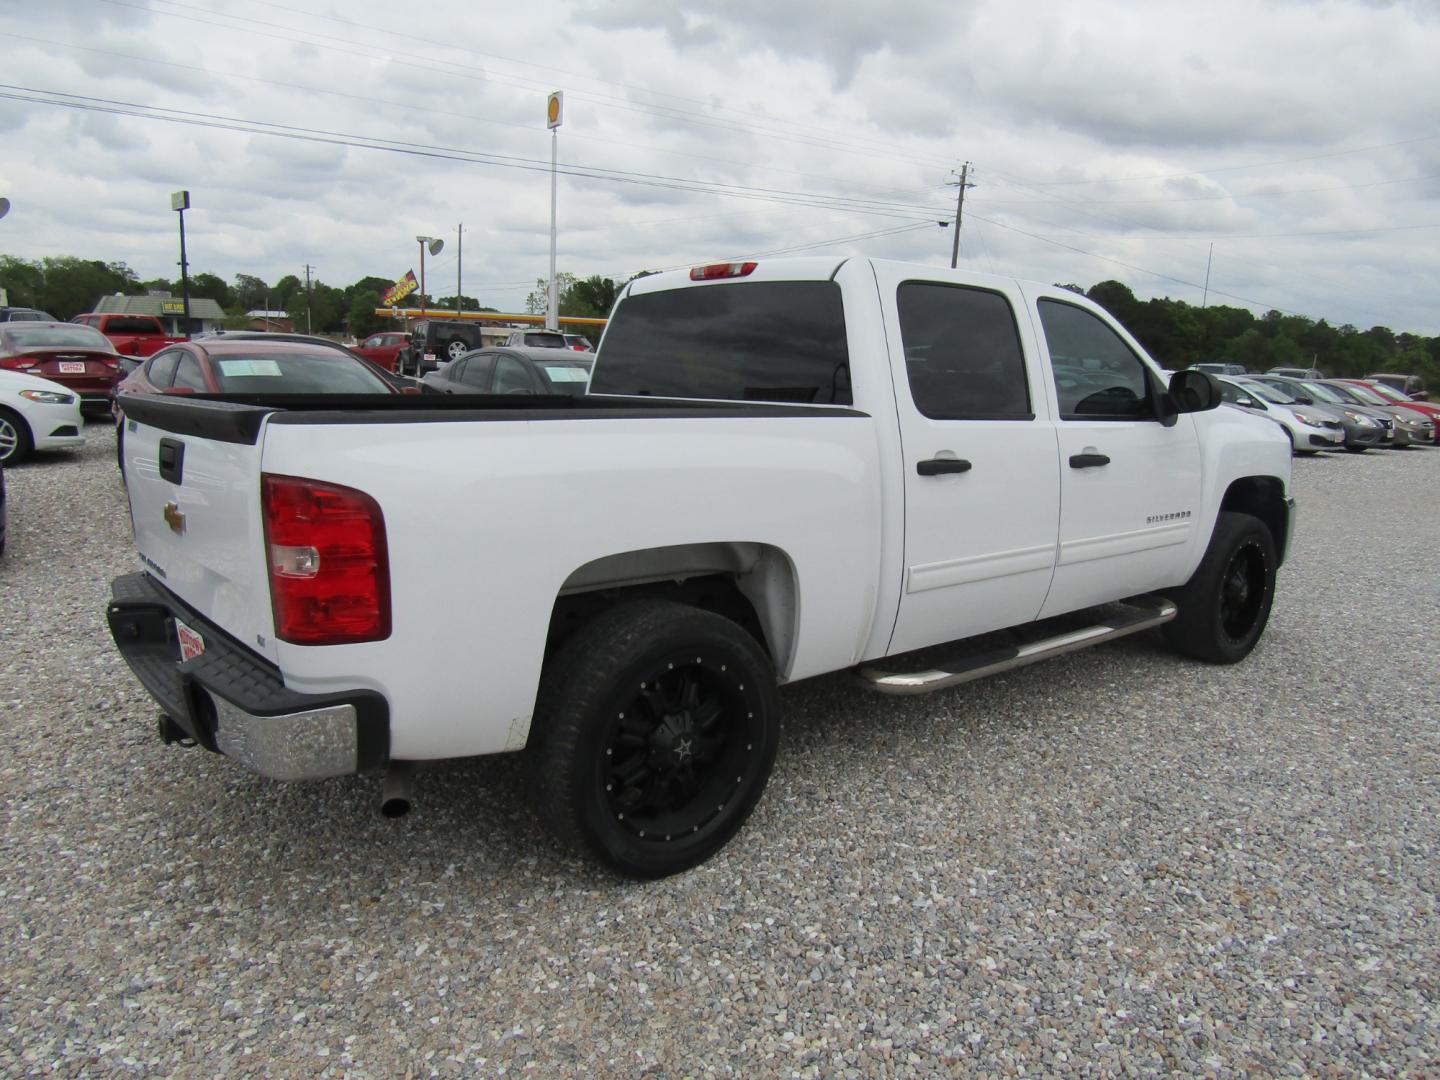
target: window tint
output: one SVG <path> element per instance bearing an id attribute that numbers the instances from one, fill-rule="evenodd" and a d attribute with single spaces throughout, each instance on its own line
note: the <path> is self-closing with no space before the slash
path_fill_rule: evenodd
<path id="1" fill-rule="evenodd" d="M 463 381 L 476 392 L 484 392 L 488 390 L 495 364 L 495 354 L 477 354 L 468 359 Z"/>
<path id="2" fill-rule="evenodd" d="M 936 419 L 1032 419 L 1024 362 L 1013 313 L 1007 300 L 1001 294 L 965 287 L 913 282 L 902 284 L 896 296 L 911 395 L 920 413 Z"/>
<path id="3" fill-rule="evenodd" d="M 174 385 L 178 387 L 189 387 L 198 392 L 204 392 L 206 388 L 204 377 L 199 363 L 192 355 L 186 354 L 181 357 L 174 379 Z"/>
<path id="4" fill-rule="evenodd" d="M 159 388 L 169 387 L 173 384 L 176 368 L 181 354 L 177 351 L 166 351 L 158 354 L 149 362 L 146 372 L 147 377 L 151 384 Z"/>
<path id="5" fill-rule="evenodd" d="M 839 285 L 829 281 L 728 283 L 676 289 L 631 297 L 620 304 L 607 330 L 602 361 L 598 362 L 590 388 L 593 393 L 638 394 L 686 398 L 851 404 L 847 343 Z"/>
<path id="6" fill-rule="evenodd" d="M 521 361 L 512 356 L 504 355 L 497 360 L 492 392 L 497 394 L 516 393 L 533 393 L 537 392 L 529 372 Z"/>
<path id="7" fill-rule="evenodd" d="M 113 333 L 157 333 L 161 331 L 155 321 L 149 318 L 131 317 L 112 317 L 105 324 L 106 331 Z M 93 318 L 89 324 L 94 325 Z"/>
<path id="8" fill-rule="evenodd" d="M 1222 401 L 1237 404 L 1245 404 L 1254 402 L 1251 395 L 1234 384 L 1222 381 L 1220 384 Z"/>
<path id="9" fill-rule="evenodd" d="M 1062 419 L 1149 419 L 1155 416 L 1146 369 L 1138 357 L 1108 325 L 1089 311 L 1069 304 L 1043 299 L 1037 304 L 1048 346 Z"/>

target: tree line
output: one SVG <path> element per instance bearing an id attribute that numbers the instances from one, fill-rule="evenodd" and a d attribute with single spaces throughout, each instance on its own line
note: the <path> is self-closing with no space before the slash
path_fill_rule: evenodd
<path id="1" fill-rule="evenodd" d="M 1199 307 L 1172 298 L 1138 299 L 1126 285 L 1109 279 L 1086 289 L 1070 283 L 1063 286 L 1100 304 L 1125 325 L 1159 363 L 1173 370 L 1203 361 L 1238 363 L 1255 372 L 1279 366 L 1315 367 L 1332 376 L 1354 377 L 1382 370 L 1424 375 L 1431 384 L 1440 384 L 1440 339 L 1376 326 L 1366 329 L 1272 310 L 1259 316 L 1243 308 L 1218 305 Z M 231 280 L 203 271 L 189 278 L 190 297 L 213 299 L 238 327 L 249 310 L 285 311 L 297 329 L 365 336 L 391 324 L 374 313 L 392 280 L 371 274 L 341 288 L 313 279 L 308 286 L 297 274 L 285 275 L 272 284 L 250 274 L 237 274 Z M 0 287 L 8 291 L 10 305 L 38 307 L 64 320 L 93 309 L 100 297 L 109 294 L 143 295 L 154 290 L 180 295 L 180 282 L 157 278 L 143 282 L 126 264 L 63 256 L 31 261 L 0 254 Z M 597 275 L 582 279 L 558 272 L 561 315 L 605 318 L 626 283 Z M 456 296 L 427 297 L 412 293 L 407 306 L 456 310 Z M 547 281 L 541 278 L 525 303 L 528 311 L 539 314 L 545 310 Z M 496 311 L 473 297 L 460 296 L 459 308 L 470 311 Z"/>

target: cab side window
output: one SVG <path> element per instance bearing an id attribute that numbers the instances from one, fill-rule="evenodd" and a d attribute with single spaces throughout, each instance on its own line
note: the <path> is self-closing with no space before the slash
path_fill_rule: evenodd
<path id="1" fill-rule="evenodd" d="M 1051 359 L 1061 419 L 1135 420 L 1157 418 L 1147 368 L 1132 349 L 1102 320 L 1085 309 L 1058 301 L 1041 299 L 1038 308 Z"/>
<path id="2" fill-rule="evenodd" d="M 897 289 L 897 306 L 910 390 L 916 409 L 927 418 L 950 420 L 1034 419 L 1023 356 L 1013 310 L 1002 294 L 974 288 L 924 282 L 906 282 Z"/>

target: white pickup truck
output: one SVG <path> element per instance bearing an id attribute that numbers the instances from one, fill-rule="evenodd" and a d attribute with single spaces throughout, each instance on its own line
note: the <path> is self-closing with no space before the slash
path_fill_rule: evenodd
<path id="1" fill-rule="evenodd" d="M 1291 529 L 1290 444 L 1275 425 L 1223 408 L 1212 376 L 1185 370 L 1169 378 L 1101 308 L 1060 287 L 877 260 L 811 258 L 715 265 L 643 278 L 627 286 L 602 340 L 588 397 L 131 398 L 126 407 L 123 466 L 142 571 L 115 580 L 108 618 L 117 646 L 162 708 L 161 737 L 219 751 L 277 780 L 383 772 L 387 811 L 408 807 L 407 774 L 416 762 L 524 750 L 537 811 L 558 837 L 627 875 L 659 877 L 701 862 L 733 837 L 761 795 L 779 745 L 777 685 L 843 669 L 884 693 L 921 693 L 1154 626 L 1182 653 L 1221 664 L 1245 658 L 1263 632 Z M 952 641 L 955 655 L 915 665 L 903 654 Z"/>

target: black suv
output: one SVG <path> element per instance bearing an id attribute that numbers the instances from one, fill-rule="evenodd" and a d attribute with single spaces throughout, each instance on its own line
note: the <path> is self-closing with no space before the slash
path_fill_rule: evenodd
<path id="1" fill-rule="evenodd" d="M 397 360 L 402 373 L 420 376 L 427 370 L 434 370 L 435 364 L 425 364 L 423 358 L 426 353 L 433 353 L 441 362 L 457 359 L 466 353 L 483 347 L 480 323 L 460 320 L 424 320 L 416 323 L 412 329 L 408 349 L 402 352 Z M 423 370 L 417 370 L 417 364 L 423 365 Z"/>

